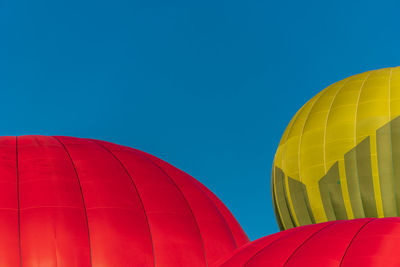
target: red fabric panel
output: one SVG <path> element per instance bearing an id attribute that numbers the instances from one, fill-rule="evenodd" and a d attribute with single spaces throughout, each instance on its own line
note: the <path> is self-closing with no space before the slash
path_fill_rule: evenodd
<path id="1" fill-rule="evenodd" d="M 61 267 L 78 266 L 91 266 L 89 243 L 86 218 L 80 188 L 73 168 L 69 159 L 62 146 L 53 137 L 35 136 L 22 136 L 17 139 L 18 152 L 19 184 L 21 239 L 21 266 L 57 266 Z"/>
<path id="2" fill-rule="evenodd" d="M 131 175 L 142 197 L 143 202 L 148 218 L 153 239 L 156 265 L 161 266 L 206 266 L 206 261 L 202 238 L 196 220 L 188 203 L 181 191 L 169 176 L 159 167 L 141 153 L 135 150 L 125 147 L 105 142 L 100 143 L 111 151 L 123 164 Z"/>
<path id="3" fill-rule="evenodd" d="M 299 230 L 299 228 L 292 228 L 285 231 L 280 232 L 261 238 L 245 245 L 232 253 L 227 257 L 220 259 L 215 266 L 228 267 L 241 267 L 245 265 L 253 256 L 260 252 L 265 248 L 270 245 L 271 245 L 277 240 L 287 235 L 291 234 L 295 231 Z"/>
<path id="4" fill-rule="evenodd" d="M 312 235 L 336 222 L 327 222 L 314 225 L 310 225 L 304 226 L 293 232 L 289 235 L 284 236 L 277 240 L 273 242 L 273 245 L 265 247 L 263 250 L 256 254 L 247 262 L 246 266 L 250 267 L 253 266 L 283 266 L 289 258 L 296 250 L 300 246 Z"/>
<path id="5" fill-rule="evenodd" d="M 206 187 L 198 181 L 194 179 L 193 178 L 193 183 L 195 184 L 211 199 L 218 208 L 225 219 L 225 220 L 229 226 L 230 229 L 236 242 L 237 247 L 240 247 L 250 242 L 249 238 L 247 236 L 242 228 L 236 219 L 229 210 L 222 202 L 219 198 Z"/>
<path id="6" fill-rule="evenodd" d="M 303 266 L 314 267 L 320 267 L 322 263 L 324 267 L 335 267 L 339 266 L 346 251 L 353 238 L 364 225 L 371 221 L 371 219 L 355 219 L 357 220 L 345 221 L 341 221 L 324 229 L 313 236 L 300 247 L 296 251 L 291 257 L 285 266 L 290 267 Z"/>
<path id="7" fill-rule="evenodd" d="M 151 236 L 146 216 L 140 198 L 131 178 L 117 159 L 104 148 L 89 140 L 65 137 L 57 137 L 65 146 L 72 159 L 81 183 L 84 198 L 86 205 L 91 242 L 93 266 L 154 266 L 154 261 Z"/>
<path id="8" fill-rule="evenodd" d="M 19 235 L 18 212 L 17 181 L 16 142 L 15 144 L 16 137 L 1 137 L 0 140 L 0 219 L 0 266 L 5 266 L 9 267 L 19 266 L 20 262 L 19 247 Z"/>
<path id="9" fill-rule="evenodd" d="M 354 267 L 352 266 L 374 267 L 378 266 L 391 267 L 400 266 L 400 255 L 399 251 L 400 245 L 400 218 L 383 218 L 374 220 L 364 227 L 354 239 L 343 259 L 341 267 Z"/>
<path id="10" fill-rule="evenodd" d="M 400 244 L 400 218 L 396 217 L 392 218 L 367 218 L 332 222 L 298 227 L 269 236 L 255 241 L 233 252 L 231 256 L 221 260 L 214 266 L 227 267 L 249 266 L 290 267 L 315 267 L 319 266 L 336 267 L 352 267 L 357 266 L 374 267 L 378 266 L 391 267 L 400 266 L 400 259 L 398 251 Z"/>
<path id="11" fill-rule="evenodd" d="M 211 264 L 236 249 L 236 243 L 227 223 L 219 210 L 215 204 L 194 181 L 192 177 L 162 160 L 155 157 L 149 154 L 136 150 L 137 152 L 141 153 L 150 159 L 163 169 L 168 175 L 179 187 L 190 206 L 196 219 L 203 238 L 208 264 Z"/>

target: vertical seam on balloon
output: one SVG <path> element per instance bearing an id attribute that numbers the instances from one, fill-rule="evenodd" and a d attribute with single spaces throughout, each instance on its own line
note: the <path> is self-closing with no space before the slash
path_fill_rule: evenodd
<path id="1" fill-rule="evenodd" d="M 358 108 L 361 96 L 362 91 L 367 80 L 370 76 L 372 73 L 371 71 L 364 79 L 361 85 L 359 93 L 356 104 L 355 115 L 354 135 L 355 143 L 354 145 L 356 146 L 357 144 L 357 118 Z"/>
<path id="2" fill-rule="evenodd" d="M 353 243 L 353 242 L 357 236 L 365 226 L 372 222 L 376 220 L 376 218 L 374 219 L 372 219 L 367 222 L 359 228 L 359 229 L 353 237 L 349 243 L 349 244 L 346 249 L 340 262 L 339 267 L 341 267 L 343 263 L 343 261 L 350 247 Z"/>
<path id="3" fill-rule="evenodd" d="M 90 260 L 91 266 L 93 266 L 92 261 L 92 252 L 91 243 L 89 226 L 87 212 L 86 206 L 85 202 L 82 188 L 80 180 L 74 163 L 71 156 L 64 143 L 55 136 L 52 137 L 57 140 L 61 145 L 67 154 L 70 161 L 74 170 L 78 183 L 82 199 L 82 200 L 84 211 L 86 221 L 86 225 L 88 234 L 89 252 L 90 256 Z"/>
<path id="4" fill-rule="evenodd" d="M 100 143 L 95 140 L 90 139 L 86 139 L 96 144 L 105 150 L 110 154 L 111 154 L 116 161 L 118 161 L 121 166 L 130 179 L 137 194 L 142 208 L 145 216 L 146 221 L 149 231 L 150 238 L 152 247 L 153 257 L 154 266 L 156 266 L 155 254 L 154 249 L 154 244 L 152 235 L 150 227 L 149 221 L 143 202 L 136 185 L 131 175 L 122 162 L 112 151 Z"/>
<path id="5" fill-rule="evenodd" d="M 153 160 L 149 157 L 143 153 L 140 154 L 144 155 L 142 156 L 149 160 L 150 164 L 151 163 L 159 169 L 160 169 L 162 173 L 163 173 L 170 179 L 177 189 L 182 196 L 187 205 L 188 209 L 192 216 L 196 225 L 196 228 L 200 237 L 202 244 L 203 251 L 205 260 L 206 262 L 206 266 L 208 266 L 208 265 L 205 248 L 204 243 L 204 241 L 196 218 L 194 215 L 193 211 L 190 206 L 188 201 L 180 188 L 177 184 L 167 172 Z"/>
<path id="6" fill-rule="evenodd" d="M 340 88 L 339 87 L 333 98 L 331 103 L 330 104 L 327 114 L 324 128 L 323 147 L 323 153 L 324 167 L 325 175 L 327 171 L 326 160 L 326 138 L 327 126 L 330 114 L 331 114 L 331 110 L 336 99 L 336 98 L 346 85 L 352 78 L 353 77 L 351 77 L 347 79 Z"/>
<path id="7" fill-rule="evenodd" d="M 303 241 L 301 245 L 296 248 L 293 252 L 288 258 L 283 266 L 284 267 L 299 249 L 306 243 L 315 236 L 327 228 L 330 228 L 328 227 L 344 222 L 342 221 L 337 221 L 335 222 L 330 224 L 322 228 L 310 235 L 307 239 Z"/>
<path id="8" fill-rule="evenodd" d="M 222 218 L 223 223 L 227 226 L 234 242 L 236 248 L 240 247 L 239 246 L 237 241 L 236 240 L 235 235 L 234 235 L 232 230 L 226 219 L 226 218 L 222 213 L 221 211 L 216 204 L 211 198 L 208 194 L 204 189 L 197 185 L 197 183 L 194 183 L 194 186 L 204 193 L 205 195 L 211 202 L 215 207 L 215 208 Z M 232 214 L 233 219 L 237 220 L 233 217 L 233 215 Z M 247 239 L 248 241 L 248 237 L 246 235 Z M 211 191 L 210 192 L 213 194 Z M 239 224 L 238 221 L 237 223 Z"/>
<path id="9" fill-rule="evenodd" d="M 20 214 L 20 200 L 19 181 L 19 170 L 18 151 L 18 138 L 17 135 L 15 140 L 16 142 L 16 166 L 17 184 L 17 198 L 18 216 L 18 222 L 19 240 L 19 254 L 20 266 L 22 266 L 22 262 L 21 243 L 21 233 Z"/>
<path id="10" fill-rule="evenodd" d="M 315 105 L 322 96 L 326 94 L 328 88 L 326 88 L 316 97 L 314 101 L 311 105 L 310 109 L 306 116 L 300 135 L 299 139 L 298 154 L 298 169 L 299 179 L 301 183 L 302 181 L 302 179 L 300 171 L 301 159 L 301 147 L 304 130 L 310 115 Z"/>

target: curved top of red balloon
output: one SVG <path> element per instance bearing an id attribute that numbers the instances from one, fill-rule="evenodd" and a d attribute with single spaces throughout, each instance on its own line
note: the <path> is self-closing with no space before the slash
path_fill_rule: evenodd
<path id="1" fill-rule="evenodd" d="M 135 149 L 102 141 L 70 137 L 30 136 L 0 137 L 0 266 L 204 266 L 209 265 L 230 252 L 248 242 L 248 238 L 232 215 L 216 196 L 192 177 L 156 157 Z"/>

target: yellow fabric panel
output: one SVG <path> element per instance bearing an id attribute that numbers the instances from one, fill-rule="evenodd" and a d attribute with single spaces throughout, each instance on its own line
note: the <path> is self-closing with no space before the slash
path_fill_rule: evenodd
<path id="1" fill-rule="evenodd" d="M 393 119 L 396 117 L 400 115 L 400 69 L 398 66 L 397 68 L 393 68 L 390 77 L 390 110 L 391 118 L 389 119 Z"/>
<path id="2" fill-rule="evenodd" d="M 360 93 L 359 99 L 356 112 L 356 136 L 355 145 L 367 137 L 375 134 L 377 129 L 389 121 L 389 71 L 388 69 L 373 71 L 366 80 Z"/>
<path id="3" fill-rule="evenodd" d="M 296 180 L 300 180 L 299 173 L 299 160 L 298 151 L 300 140 L 300 136 L 303 129 L 304 123 L 307 117 L 309 112 L 313 105 L 316 99 L 314 98 L 307 102 L 298 115 L 296 120 L 291 128 L 291 130 L 288 134 L 287 140 L 285 146 L 282 157 L 282 167 L 286 175 Z"/>
<path id="4" fill-rule="evenodd" d="M 283 168 L 282 165 L 283 159 L 282 159 L 285 146 L 286 146 L 287 137 L 289 132 L 290 132 L 293 125 L 296 120 L 299 113 L 301 113 L 304 107 L 304 105 L 295 115 L 292 119 L 289 124 L 285 130 L 277 149 L 277 151 L 274 158 L 274 162 L 273 167 L 274 165 L 282 169 Z"/>

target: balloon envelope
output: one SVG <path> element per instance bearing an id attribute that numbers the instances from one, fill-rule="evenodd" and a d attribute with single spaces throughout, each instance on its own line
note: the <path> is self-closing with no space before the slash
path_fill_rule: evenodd
<path id="1" fill-rule="evenodd" d="M 0 266 L 113 266 L 204 266 L 215 261 L 248 241 L 247 237 L 226 207 L 206 188 L 192 177 L 155 157 L 135 149 L 101 141 L 69 137 L 21 136 L 21 137 L 0 137 Z"/>
<path id="2" fill-rule="evenodd" d="M 296 226 L 335 220 L 371 217 L 385 217 L 400 216 L 400 67 L 370 71 L 356 75 L 333 84 L 322 91 L 305 104 L 296 114 L 285 130 L 275 156 L 272 174 L 272 193 L 276 217 L 281 229 L 288 229 Z"/>
<path id="3" fill-rule="evenodd" d="M 400 266 L 400 258 L 398 254 L 398 249 L 400 245 L 400 218 L 365 218 L 359 219 L 337 221 L 297 227 L 262 238 L 244 246 L 213 266 L 218 267 L 260 267 L 264 266 L 273 267 L 319 267 L 323 266 L 336 267 L 352 267 L 356 266 L 369 267 L 383 266 L 388 267 Z"/>

